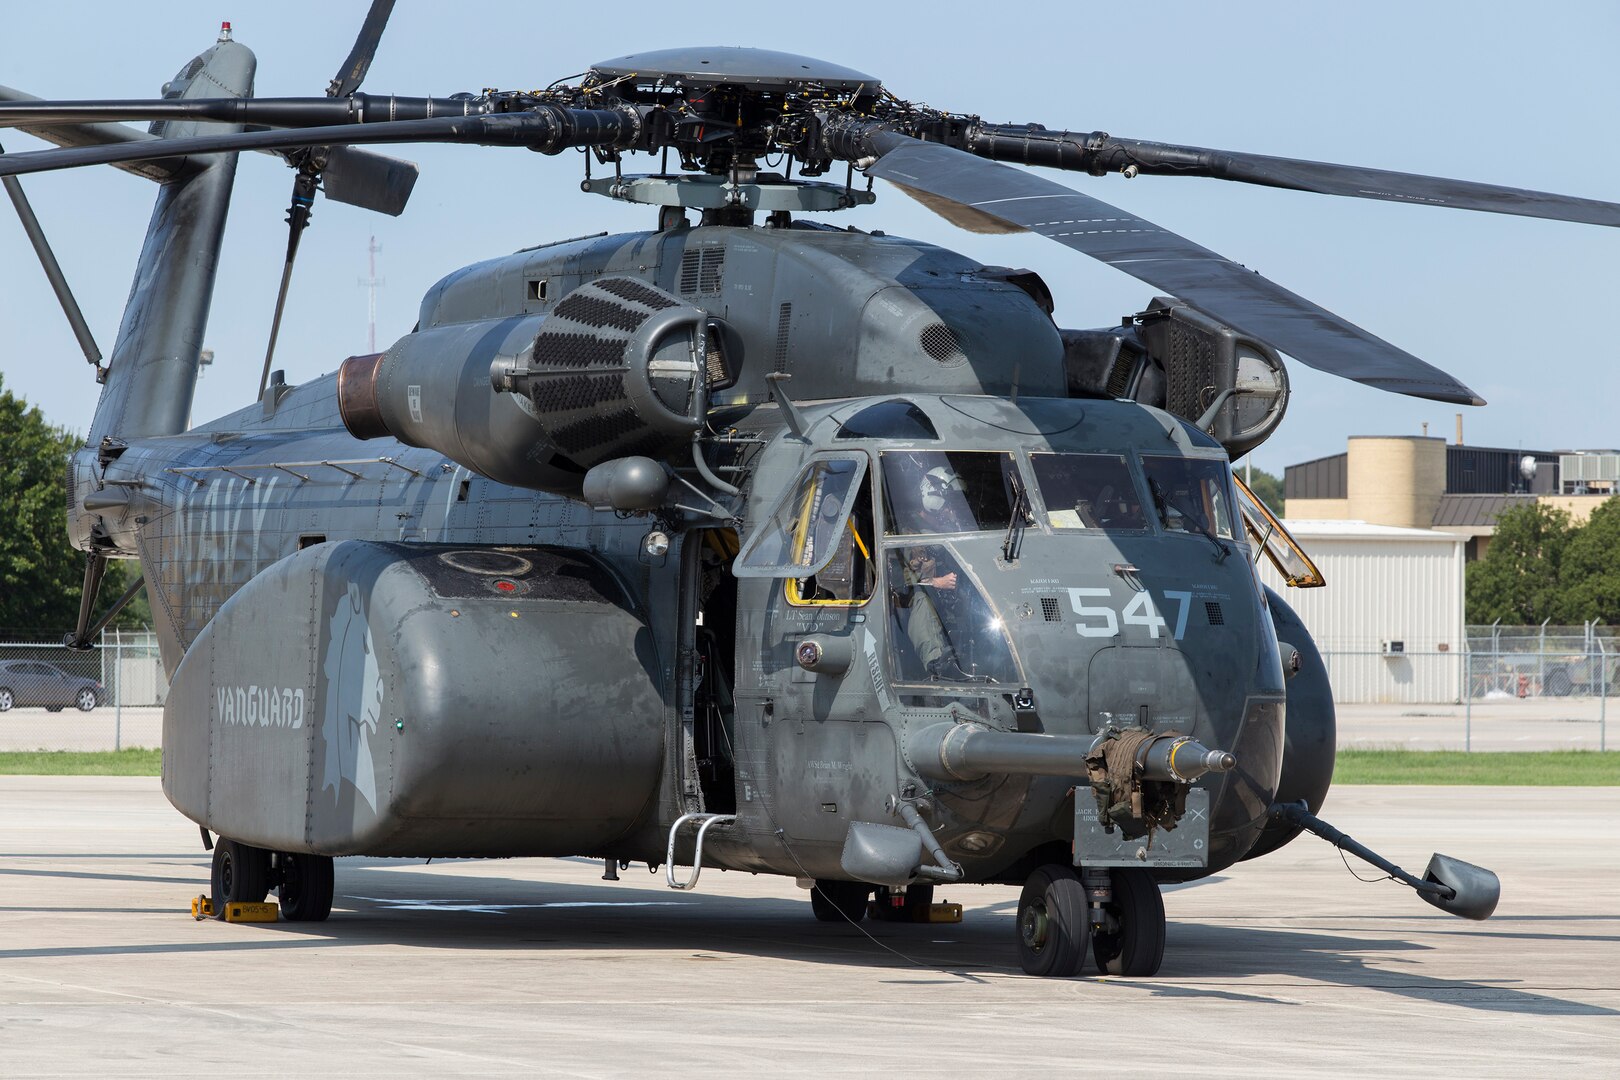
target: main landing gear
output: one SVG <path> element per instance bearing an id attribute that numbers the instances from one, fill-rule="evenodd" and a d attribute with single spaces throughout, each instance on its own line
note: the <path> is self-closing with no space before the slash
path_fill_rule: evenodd
<path id="1" fill-rule="evenodd" d="M 934 893 L 933 884 L 914 884 L 904 888 L 892 888 L 851 881 L 817 879 L 811 891 L 812 912 L 819 921 L 856 923 L 869 916 L 875 921 L 884 922 L 929 923 Z"/>
<path id="2" fill-rule="evenodd" d="M 1063 864 L 1047 864 L 1033 871 L 1020 896 L 1017 921 L 1018 949 L 1024 971 L 1035 976 L 1070 977 L 1082 972 L 1087 952 L 1093 952 L 1100 973 L 1138 977 L 1156 975 L 1162 961 L 1165 938 L 1165 916 L 1160 889 L 1148 871 L 1138 868 L 1090 869 L 1079 872 Z"/>
<path id="3" fill-rule="evenodd" d="M 334 892 L 333 862 L 332 857 L 299 853 L 278 853 L 220 837 L 214 848 L 211 876 L 211 894 L 215 912 L 222 919 L 228 902 L 264 902 L 271 887 L 278 889 L 282 917 L 290 921 L 324 921 L 330 913 Z"/>

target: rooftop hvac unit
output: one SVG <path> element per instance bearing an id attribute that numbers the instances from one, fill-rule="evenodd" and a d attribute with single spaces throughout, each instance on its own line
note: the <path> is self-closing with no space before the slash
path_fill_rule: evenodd
<path id="1" fill-rule="evenodd" d="M 1620 481 L 1620 454 L 1572 454 L 1559 456 L 1560 479 L 1565 482 Z"/>

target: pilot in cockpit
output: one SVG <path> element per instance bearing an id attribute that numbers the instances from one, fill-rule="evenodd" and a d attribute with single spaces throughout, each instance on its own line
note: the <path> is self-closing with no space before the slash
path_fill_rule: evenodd
<path id="1" fill-rule="evenodd" d="M 950 678 L 965 675 L 956 649 L 945 627 L 958 625 L 958 575 L 949 553 L 940 545 L 922 544 L 904 548 L 900 580 L 892 583 L 895 606 L 911 609 L 905 630 L 919 661 L 930 676 Z M 965 484 L 947 464 L 928 468 L 915 482 L 915 499 L 890 498 L 896 514 L 904 523 L 904 531 L 920 533 L 951 533 L 964 528 L 959 506 L 964 500 Z"/>

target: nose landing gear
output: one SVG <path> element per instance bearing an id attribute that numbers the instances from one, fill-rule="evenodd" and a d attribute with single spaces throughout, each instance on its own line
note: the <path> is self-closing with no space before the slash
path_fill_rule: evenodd
<path id="1" fill-rule="evenodd" d="M 1160 889 L 1148 871 L 1138 868 L 1089 869 L 1078 875 L 1073 868 L 1055 863 L 1042 866 L 1032 873 L 1020 897 L 1017 922 L 1017 945 L 1022 965 L 1027 974 L 1048 977 L 1072 977 L 1082 972 L 1087 952 L 1093 952 L 1098 971 L 1105 974 L 1144 978 L 1156 974 L 1162 961 L 1165 941 L 1165 915 Z"/>

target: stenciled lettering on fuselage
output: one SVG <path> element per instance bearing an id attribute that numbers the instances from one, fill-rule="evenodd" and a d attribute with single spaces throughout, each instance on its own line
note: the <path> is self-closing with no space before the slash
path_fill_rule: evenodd
<path id="1" fill-rule="evenodd" d="M 360 585 L 350 582 L 329 620 L 330 635 L 323 666 L 326 683 L 322 732 L 325 743 L 324 791 L 331 790 L 334 801 L 340 799 L 342 783 L 349 785 L 375 811 L 375 770 L 370 741 L 377 731 L 381 713 L 384 687 L 371 630 L 367 620 Z"/>
<path id="2" fill-rule="evenodd" d="M 301 728 L 304 724 L 306 697 L 304 688 L 248 685 L 244 686 L 221 686 L 215 688 L 217 717 L 222 724 L 254 727 Z"/>
<path id="3" fill-rule="evenodd" d="M 1152 639 L 1157 640 L 1163 632 L 1168 632 L 1173 639 L 1179 641 L 1184 638 L 1193 595 L 1191 591 L 1165 590 L 1163 596 L 1176 607 L 1173 629 L 1160 614 L 1149 592 L 1145 590 L 1132 592 L 1116 614 L 1115 607 L 1119 602 L 1114 600 L 1112 590 L 1106 587 L 1071 587 L 1067 589 L 1072 607 L 1077 617 L 1076 629 L 1081 637 L 1115 637 L 1120 631 L 1121 625 L 1144 627 Z M 1090 602 L 1093 598 L 1105 601 L 1099 604 Z"/>

